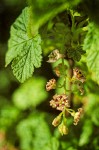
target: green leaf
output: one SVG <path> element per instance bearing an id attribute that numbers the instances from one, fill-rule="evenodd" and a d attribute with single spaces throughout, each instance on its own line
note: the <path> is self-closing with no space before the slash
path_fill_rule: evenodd
<path id="1" fill-rule="evenodd" d="M 34 34 L 38 31 L 38 29 L 48 21 L 55 17 L 58 13 L 60 13 L 64 11 L 70 7 L 71 7 L 78 4 L 81 1 L 79 0 L 73 0 L 69 1 L 69 0 L 68 1 L 64 0 L 46 0 L 48 1 L 43 0 L 37 1 L 39 0 L 28 0 L 30 5 L 32 9 L 30 20 L 32 21 L 33 25 L 32 27 L 31 27 Z"/>
<path id="2" fill-rule="evenodd" d="M 17 127 L 17 133 L 20 139 L 20 146 L 21 150 L 41 150 L 39 149 L 44 150 L 58 150 L 59 144 L 59 143 L 56 138 L 54 138 L 52 137 L 50 132 L 49 127 L 44 118 L 42 113 L 36 113 L 32 115 L 30 115 L 32 116 L 27 118 L 29 119 L 26 119 L 20 122 Z"/>
<path id="3" fill-rule="evenodd" d="M 67 49 L 67 53 L 68 57 L 73 59 L 75 61 L 79 61 L 81 59 L 81 55 L 86 53 L 84 52 L 86 51 L 82 50 L 82 48 L 83 47 L 79 46 L 75 48 L 71 48 L 73 47 Z"/>
<path id="4" fill-rule="evenodd" d="M 83 49 L 86 50 L 87 54 L 87 64 L 89 71 L 93 72 L 92 73 L 92 77 L 99 85 L 99 29 L 94 23 L 90 23 L 88 27 L 88 32 L 85 39 Z"/>
<path id="5" fill-rule="evenodd" d="M 92 115 L 92 119 L 93 123 L 97 126 L 99 126 L 99 108 L 97 107 L 96 107 L 93 112 Z"/>
<path id="6" fill-rule="evenodd" d="M 42 54 L 41 47 L 41 40 L 40 35 L 36 35 L 35 37 L 29 37 L 28 32 L 28 26 L 29 12 L 29 8 L 25 8 L 22 13 L 16 20 L 11 27 L 11 35 L 8 44 L 8 51 L 6 55 L 6 67 L 12 60 L 12 66 L 13 72 L 16 77 L 20 82 L 24 82 L 27 79 L 32 76 L 34 69 L 35 66 L 37 68 L 41 66 L 41 59 L 42 61 L 41 52 Z"/>
<path id="7" fill-rule="evenodd" d="M 13 123 L 15 123 L 18 118 L 19 114 L 20 116 L 20 111 L 15 107 L 7 104 L 6 103 L 4 107 L 3 104 L 1 109 L 0 107 L 0 129 L 4 129 L 5 130 L 9 128 Z"/>
<path id="8" fill-rule="evenodd" d="M 53 37 L 52 40 L 53 47 L 54 46 L 60 49 L 61 51 L 61 49 L 65 51 L 64 48 L 66 44 L 70 42 L 71 38 L 71 31 L 69 27 L 68 26 L 68 25 L 63 24 L 65 23 L 59 22 L 55 24 L 55 26 L 51 32 L 51 37 Z"/>
<path id="9" fill-rule="evenodd" d="M 84 124 L 82 133 L 81 134 L 79 142 L 79 146 L 82 146 L 88 144 L 90 140 L 90 138 L 93 132 L 93 126 L 91 120 L 86 120 Z"/>
<path id="10" fill-rule="evenodd" d="M 17 108 L 18 107 L 20 109 L 24 110 L 29 108 L 32 107 L 30 106 L 35 107 L 45 100 L 47 97 L 47 91 L 46 93 L 45 88 L 46 80 L 44 78 L 40 77 L 35 77 L 31 78 L 23 84 L 14 92 L 13 97 L 13 101 Z"/>
<path id="11" fill-rule="evenodd" d="M 45 32 L 46 34 L 46 39 L 44 36 L 44 32 L 42 32 L 43 43 L 42 45 L 45 52 L 44 53 L 50 52 L 52 50 L 56 48 L 65 53 L 66 49 L 65 51 L 65 46 L 69 44 L 71 40 L 72 36 L 71 35 L 71 30 L 68 24 L 68 22 L 69 24 L 68 19 L 66 19 L 66 26 L 62 21 L 60 22 L 55 23 L 56 24 L 52 26 L 48 31 L 49 32 Z M 68 18 L 67 13 L 64 17 Z M 51 22 L 53 23 L 55 22 Z"/>

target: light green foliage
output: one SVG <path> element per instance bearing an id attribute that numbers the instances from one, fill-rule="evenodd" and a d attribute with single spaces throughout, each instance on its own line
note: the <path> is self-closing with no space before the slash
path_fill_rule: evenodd
<path id="1" fill-rule="evenodd" d="M 38 113 L 38 114 L 31 115 L 31 117 L 29 117 L 29 118 L 22 121 L 20 123 L 17 128 L 17 133 L 20 139 L 20 144 L 21 150 L 41 150 L 39 149 L 44 150 L 58 150 L 58 145 L 59 145 L 57 140 L 54 138 L 52 138 L 48 125 L 45 121 L 43 116 L 42 115 Z"/>
<path id="2" fill-rule="evenodd" d="M 99 27 L 93 23 L 91 22 L 88 27 L 88 32 L 85 39 L 83 49 L 86 50 L 87 54 L 87 65 L 89 69 L 89 71 L 93 72 L 92 73 L 92 76 L 95 81 L 99 84 Z"/>
<path id="3" fill-rule="evenodd" d="M 6 55 L 6 67 L 12 60 L 12 66 L 13 72 L 16 77 L 20 82 L 24 82 L 27 79 L 32 76 L 34 69 L 35 66 L 37 68 L 41 66 L 41 58 L 42 60 L 41 53 L 42 53 L 40 43 L 41 45 L 41 39 L 39 35 L 37 35 L 34 37 L 29 37 L 28 32 L 28 25 L 29 13 L 29 9 L 27 8 L 25 8 L 22 13 L 17 19 L 14 23 L 11 28 L 11 36 L 9 40 L 8 47 L 8 51 Z"/>
<path id="4" fill-rule="evenodd" d="M 85 110 L 88 116 L 90 116 L 91 113 L 91 119 L 94 125 L 99 126 L 99 107 L 98 109 L 99 101 L 99 96 L 94 94 L 90 94 L 89 93 L 88 98 L 87 104 Z M 92 112 L 92 110 L 93 110 L 93 111 Z"/>
<path id="5" fill-rule="evenodd" d="M 94 94 L 90 93 L 90 94 L 87 94 L 87 103 L 85 109 L 85 110 L 89 116 L 91 112 L 92 113 L 91 116 L 93 115 L 92 110 L 96 110 L 93 108 L 95 108 L 99 107 L 97 105 L 99 102 L 99 96 L 98 98 L 99 95 L 96 95 L 96 92 L 95 94 L 93 93 Z M 92 84 L 92 86 L 93 86 L 93 85 Z"/>
<path id="6" fill-rule="evenodd" d="M 49 20 L 53 18 L 59 13 L 69 8 L 70 7 L 71 7 L 78 4 L 81 1 L 79 0 L 73 0 L 69 1 L 65 0 L 57 0 L 59 1 L 55 0 L 54 1 L 46 0 L 48 1 L 43 0 L 37 1 L 39 0 L 28 0 L 29 3 L 32 8 L 31 16 L 30 18 L 33 24 L 33 30 L 32 30 L 34 34 L 37 32 L 39 28 Z"/>
<path id="7" fill-rule="evenodd" d="M 82 146 L 86 144 L 90 141 L 90 138 L 92 134 L 93 130 L 93 126 L 91 121 L 90 120 L 86 120 L 83 126 L 83 129 L 81 130 L 83 130 L 81 135 L 80 138 L 79 142 L 79 146 Z"/>
<path id="8" fill-rule="evenodd" d="M 10 106 L 6 104 L 4 107 L 3 105 L 0 111 L 0 129 L 7 130 L 7 128 L 9 128 L 12 124 L 13 123 L 16 121 L 19 115 L 19 110 L 15 107 L 10 105 Z"/>
<path id="9" fill-rule="evenodd" d="M 93 111 L 92 118 L 93 123 L 97 126 L 99 126 L 99 108 L 97 106 L 96 109 Z"/>
<path id="10" fill-rule="evenodd" d="M 13 97 L 13 101 L 16 106 L 17 107 L 23 110 L 27 109 L 31 107 L 35 107 L 45 100 L 47 97 L 47 91 L 46 93 L 45 88 L 46 80 L 44 78 L 40 77 L 35 77 L 31 78 L 23 84 L 14 92 Z"/>

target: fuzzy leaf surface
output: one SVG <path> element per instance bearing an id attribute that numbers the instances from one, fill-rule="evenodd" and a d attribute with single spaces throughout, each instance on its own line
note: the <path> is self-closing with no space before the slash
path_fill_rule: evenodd
<path id="1" fill-rule="evenodd" d="M 8 44 L 8 51 L 6 55 L 6 67 L 12 60 L 12 66 L 13 72 L 17 79 L 21 82 L 23 82 L 30 77 L 31 77 L 35 67 L 37 68 L 41 66 L 41 62 L 42 58 L 41 53 L 42 53 L 41 46 L 41 39 L 39 35 L 37 35 L 34 37 L 29 37 L 28 32 L 28 24 L 29 12 L 29 8 L 25 8 L 22 13 L 16 20 L 11 27 L 11 33 L 10 38 Z"/>
<path id="2" fill-rule="evenodd" d="M 99 84 L 99 29 L 94 23 L 90 23 L 88 28 L 88 32 L 85 39 L 84 44 L 84 45 L 83 49 L 86 50 L 87 54 L 87 65 L 89 69 L 92 73 L 92 76 L 95 81 Z"/>

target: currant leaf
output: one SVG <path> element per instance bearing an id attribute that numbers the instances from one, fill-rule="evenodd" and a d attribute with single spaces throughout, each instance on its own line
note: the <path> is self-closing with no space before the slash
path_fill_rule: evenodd
<path id="1" fill-rule="evenodd" d="M 28 26 L 29 12 L 29 8 L 25 8 L 22 13 L 16 20 L 13 24 L 11 28 L 11 35 L 8 44 L 8 51 L 6 55 L 6 67 L 12 60 L 12 66 L 13 72 L 17 79 L 21 82 L 23 82 L 30 77 L 31 77 L 35 67 L 37 68 L 41 66 L 41 62 L 42 58 L 41 53 L 42 55 L 41 44 L 41 39 L 39 34 L 38 34 L 34 37 L 29 37 L 28 32 Z"/>
<path id="2" fill-rule="evenodd" d="M 92 73 L 92 76 L 95 81 L 99 84 L 99 29 L 94 23 L 90 23 L 88 28 L 88 32 L 85 39 L 83 49 L 86 50 L 87 58 L 87 64 L 89 71 L 93 72 Z"/>
<path id="3" fill-rule="evenodd" d="M 83 47 L 79 46 L 75 48 L 68 48 L 67 51 L 67 55 L 68 57 L 73 59 L 75 61 L 79 61 L 81 59 L 81 55 L 86 53 L 84 52 L 86 51 L 82 50 L 82 48 Z"/>

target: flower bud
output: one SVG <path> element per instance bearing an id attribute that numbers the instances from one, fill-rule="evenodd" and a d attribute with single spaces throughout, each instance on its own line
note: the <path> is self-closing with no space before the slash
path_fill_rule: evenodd
<path id="1" fill-rule="evenodd" d="M 53 120 L 52 125 L 56 127 L 57 126 L 60 124 L 61 120 L 61 115 L 58 116 Z"/>
<path id="2" fill-rule="evenodd" d="M 58 129 L 61 134 L 61 135 L 65 135 L 68 134 L 68 129 L 64 123 L 62 122 L 58 127 Z"/>

